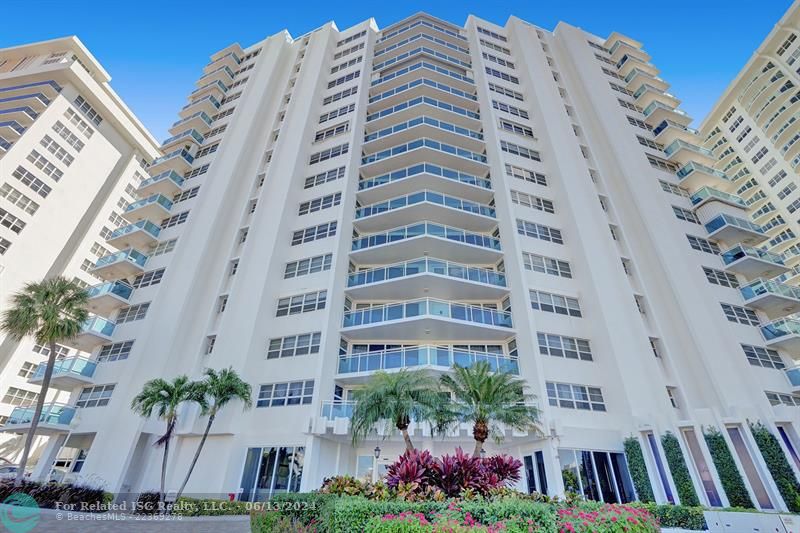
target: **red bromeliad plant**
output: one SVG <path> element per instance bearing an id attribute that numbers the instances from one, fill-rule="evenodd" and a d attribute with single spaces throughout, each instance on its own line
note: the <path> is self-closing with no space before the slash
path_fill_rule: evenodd
<path id="1" fill-rule="evenodd" d="M 470 489 L 481 494 L 488 491 L 486 469 L 481 458 L 465 454 L 459 446 L 455 451 L 455 455 L 444 455 L 436 461 L 437 481 L 440 489 L 449 497 L 455 497 L 460 495 L 462 491 Z"/>
<path id="2" fill-rule="evenodd" d="M 487 477 L 487 484 L 492 488 L 499 488 L 505 486 L 511 486 L 521 479 L 521 471 L 522 463 L 514 457 L 503 454 L 484 458 L 483 463 Z"/>
<path id="3" fill-rule="evenodd" d="M 395 489 L 403 483 L 406 487 L 410 484 L 415 484 L 419 490 L 423 490 L 432 484 L 435 474 L 435 460 L 428 450 L 419 451 L 415 449 L 411 451 L 407 451 L 399 457 L 397 461 L 388 467 L 386 479 L 387 483 L 390 488 Z"/>

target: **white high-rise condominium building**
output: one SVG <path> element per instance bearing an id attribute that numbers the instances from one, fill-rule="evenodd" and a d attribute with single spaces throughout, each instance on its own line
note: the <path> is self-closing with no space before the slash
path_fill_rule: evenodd
<path id="1" fill-rule="evenodd" d="M 135 199 L 135 190 L 140 180 L 147 176 L 144 165 L 158 155 L 158 144 L 109 85 L 110 76 L 77 38 L 69 37 L 0 50 L 0 310 L 8 307 L 10 295 L 27 283 L 50 276 L 63 275 L 87 287 L 95 294 L 104 290 L 102 281 L 90 271 L 98 259 L 116 250 L 107 242 L 125 222 L 120 216 Z M 36 366 L 45 360 L 50 350 L 29 340 L 18 343 L 0 333 L 0 421 L 6 422 L 15 406 L 27 406 L 36 400 L 42 375 Z M 13 460 L 19 443 L 8 433 L 0 447 L 0 457 Z M 54 390 L 49 394 L 54 400 L 67 401 L 70 393 Z M 77 355 L 74 347 L 60 346 L 61 355 Z"/>
<path id="2" fill-rule="evenodd" d="M 187 374 L 197 380 L 205 367 L 232 367 L 252 384 L 257 400 L 248 412 L 233 403 L 218 416 L 187 492 L 234 495 L 242 499 L 263 499 L 276 492 L 314 490 L 327 475 L 370 476 L 404 450 L 399 437 L 374 434 L 353 448 L 349 430 L 350 394 L 376 371 L 424 367 L 435 373 L 481 360 L 525 378 L 542 411 L 540 433 L 507 431 L 504 442 L 487 444 L 488 453 L 503 451 L 524 460 L 525 474 L 519 488 L 557 494 L 569 489 L 606 502 L 636 498 L 623 452 L 625 438 L 638 439 L 656 500 L 680 501 L 661 438 L 672 432 L 701 503 L 716 507 L 730 504 L 703 434 L 718 429 L 753 500 L 760 509 L 787 508 L 749 427 L 759 420 L 776 435 L 796 474 L 800 399 L 788 377 L 798 337 L 780 321 L 800 309 L 800 297 L 785 286 L 761 281 L 789 271 L 781 256 L 761 250 L 768 233 L 749 219 L 745 202 L 722 187 L 728 181 L 708 153 L 640 43 L 617 33 L 603 39 L 561 22 L 552 33 L 513 17 L 502 27 L 470 16 L 463 28 L 420 13 L 380 31 L 372 19 L 340 32 L 332 22 L 298 39 L 283 32 L 245 49 L 235 44 L 212 55 L 146 179 L 136 190 L 141 199 L 122 214 L 129 223 L 91 272 L 114 284 L 110 292 L 94 295 L 92 326 L 70 344 L 91 358 L 91 371 L 72 371 L 67 358 L 53 385 L 72 393 L 63 416 L 44 421 L 51 437 L 39 467 L 104 481 L 109 491 L 131 493 L 158 487 L 162 452 L 151 445 L 163 431 L 163 421 L 140 419 L 128 406 L 147 380 Z M 206 423 L 194 407 L 182 411 L 167 475 L 168 490 L 179 487 Z M 437 454 L 473 444 L 468 424 L 442 438 L 416 422 L 410 428 L 414 443 Z M 22 410 L 5 427 L 18 432 L 28 427 Z"/>

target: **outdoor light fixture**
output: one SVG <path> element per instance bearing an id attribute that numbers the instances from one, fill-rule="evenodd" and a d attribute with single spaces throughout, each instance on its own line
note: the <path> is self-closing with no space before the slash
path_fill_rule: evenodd
<path id="1" fill-rule="evenodd" d="M 374 456 L 377 460 L 380 457 L 381 449 L 378 445 L 374 449 Z"/>

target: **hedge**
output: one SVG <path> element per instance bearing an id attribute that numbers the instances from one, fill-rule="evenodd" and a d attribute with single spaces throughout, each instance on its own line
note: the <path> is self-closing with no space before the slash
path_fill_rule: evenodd
<path id="1" fill-rule="evenodd" d="M 647 510 L 656 517 L 662 527 L 679 528 L 690 530 L 706 530 L 707 526 L 704 515 L 704 508 L 699 506 L 695 507 L 691 507 L 683 505 L 678 505 L 647 503 L 632 503 L 631 506 L 641 506 Z"/>
<path id="2" fill-rule="evenodd" d="M 647 470 L 643 454 L 639 441 L 634 437 L 629 437 L 624 440 L 624 449 L 630 475 L 632 479 L 637 494 L 640 501 L 645 502 L 654 502 L 655 500 Z"/>
<path id="3" fill-rule="evenodd" d="M 0 502 L 4 501 L 14 493 L 23 493 L 32 497 L 40 508 L 50 508 L 73 509 L 77 511 L 104 512 L 108 510 L 108 505 L 113 500 L 113 495 L 100 488 L 77 484 L 49 482 L 45 483 L 27 480 L 23 480 L 20 486 L 14 486 L 14 479 L 0 480 Z"/>
<path id="4" fill-rule="evenodd" d="M 725 440 L 722 434 L 715 428 L 709 428 L 704 431 L 704 438 L 706 442 L 730 506 L 753 509 L 755 508 Z"/>
<path id="5" fill-rule="evenodd" d="M 698 506 L 700 503 L 698 498 L 679 443 L 675 435 L 668 431 L 662 435 L 661 440 L 667 462 L 682 505 L 689 506 Z"/>
<path id="6" fill-rule="evenodd" d="M 751 431 L 768 469 L 788 509 L 792 512 L 800 512 L 800 487 L 792 469 L 776 437 L 760 422 L 756 424 L 750 424 Z"/>

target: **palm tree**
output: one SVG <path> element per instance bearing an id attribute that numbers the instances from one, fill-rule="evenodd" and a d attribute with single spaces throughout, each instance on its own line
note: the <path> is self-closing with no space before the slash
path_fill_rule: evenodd
<path id="1" fill-rule="evenodd" d="M 19 341 L 28 336 L 34 337 L 37 343 L 49 348 L 48 360 L 34 412 L 27 435 L 14 486 L 19 486 L 22 481 L 35 434 L 37 429 L 52 376 L 57 352 L 57 343 L 77 336 L 89 315 L 86 309 L 88 298 L 86 291 L 76 284 L 63 277 L 55 277 L 38 282 L 27 283 L 22 290 L 11 296 L 11 307 L 3 312 L 0 328 L 14 340 Z"/>
<path id="2" fill-rule="evenodd" d="M 210 368 L 205 369 L 205 380 L 199 383 L 208 402 L 202 413 L 209 416 L 205 430 L 185 478 L 177 493 L 176 500 L 181 496 L 197 462 L 215 418 L 219 411 L 232 401 L 241 400 L 243 404 L 243 409 L 249 409 L 252 405 L 252 392 L 251 385 L 241 379 L 231 366 L 218 372 Z"/>
<path id="3" fill-rule="evenodd" d="M 452 394 L 453 402 L 447 405 L 448 411 L 442 413 L 438 429 L 443 430 L 449 425 L 460 422 L 473 422 L 473 437 L 476 443 L 473 456 L 479 457 L 485 441 L 492 435 L 499 442 L 503 437 L 497 424 L 498 422 L 519 430 L 538 430 L 539 410 L 530 403 L 536 398 L 524 392 L 526 382 L 507 372 L 491 372 L 488 363 L 481 361 L 468 367 L 454 366 L 452 375 L 441 375 L 440 382 L 443 388 Z"/>
<path id="4" fill-rule="evenodd" d="M 155 442 L 156 446 L 164 445 L 164 449 L 162 461 L 159 499 L 163 504 L 165 493 L 166 472 L 169 452 L 169 443 L 174 434 L 178 419 L 178 407 L 185 402 L 197 402 L 202 409 L 206 409 L 207 403 L 202 386 L 197 382 L 190 381 L 186 374 L 175 378 L 170 382 L 160 378 L 153 379 L 145 383 L 142 390 L 131 402 L 131 409 L 142 417 L 149 418 L 155 410 L 156 416 L 166 422 L 166 432 Z"/>
<path id="5" fill-rule="evenodd" d="M 438 393 L 437 383 L 425 371 L 410 371 L 403 369 L 396 372 L 376 372 L 363 388 L 354 391 L 355 404 L 351 419 L 353 444 L 355 445 L 366 437 L 375 424 L 383 420 L 389 420 L 402 434 L 407 451 L 413 451 L 414 447 L 408 433 L 408 426 L 412 420 L 422 421 L 432 419 L 442 398 Z"/>

